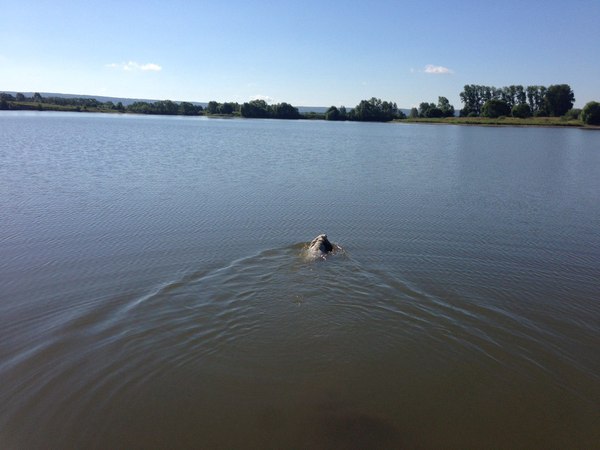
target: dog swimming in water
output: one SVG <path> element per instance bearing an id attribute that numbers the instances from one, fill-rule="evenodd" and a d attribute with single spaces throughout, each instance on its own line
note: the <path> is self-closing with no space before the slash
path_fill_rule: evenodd
<path id="1" fill-rule="evenodd" d="M 328 239 L 326 234 L 320 234 L 315 238 L 311 241 L 308 247 L 308 251 L 312 254 L 316 256 L 320 256 L 322 257 L 329 253 L 333 251 L 334 247 Z"/>

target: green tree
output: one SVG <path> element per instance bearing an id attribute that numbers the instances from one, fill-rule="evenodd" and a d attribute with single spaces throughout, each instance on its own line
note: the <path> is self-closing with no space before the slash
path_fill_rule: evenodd
<path id="1" fill-rule="evenodd" d="M 268 118 L 270 115 L 269 107 L 264 100 L 253 100 L 250 102 L 243 103 L 240 109 L 240 113 L 242 117 L 251 118 Z"/>
<path id="2" fill-rule="evenodd" d="M 177 115 L 179 110 L 179 106 L 174 102 L 170 100 L 166 100 L 162 101 L 155 102 L 152 106 L 151 113 L 155 114 L 168 115 Z"/>
<path id="3" fill-rule="evenodd" d="M 383 101 L 381 104 L 380 116 L 382 120 L 387 121 L 392 120 L 398 118 L 404 118 L 404 114 L 399 111 L 396 103 L 394 102 Z"/>
<path id="4" fill-rule="evenodd" d="M 353 119 L 359 121 L 377 121 L 377 110 L 380 105 L 381 101 L 373 97 L 371 100 L 363 100 L 354 108 L 353 113 Z"/>
<path id="5" fill-rule="evenodd" d="M 340 112 L 337 107 L 333 106 L 330 106 L 325 113 L 325 120 L 335 121 L 340 120 Z"/>
<path id="6" fill-rule="evenodd" d="M 138 101 L 128 105 L 127 110 L 128 111 L 132 113 L 143 114 L 152 114 L 153 112 L 153 105 L 147 102 L 142 102 Z"/>
<path id="7" fill-rule="evenodd" d="M 509 107 L 509 111 L 514 105 L 526 103 L 529 92 L 529 87 L 527 93 L 522 85 L 514 85 L 498 88 L 493 86 L 475 85 L 465 85 L 463 90 L 460 94 L 461 101 L 464 105 L 460 112 L 461 117 L 470 116 L 478 116 L 482 115 L 483 104 L 491 100 L 503 100 Z M 532 89 L 531 94 L 539 92 L 536 90 Z M 539 98 L 539 102 L 542 102 L 543 94 Z"/>
<path id="8" fill-rule="evenodd" d="M 444 111 L 438 106 L 433 103 L 422 102 L 419 106 L 418 112 L 420 117 L 425 118 L 439 118 L 444 117 Z M 446 110 L 449 114 L 451 105 L 446 105 Z M 452 106 L 452 115 L 454 114 L 454 110 Z"/>
<path id="9" fill-rule="evenodd" d="M 26 100 L 26 99 L 25 95 L 21 93 L 17 93 L 16 96 L 16 101 L 21 102 L 25 102 Z"/>
<path id="10" fill-rule="evenodd" d="M 455 114 L 455 110 L 454 106 L 450 104 L 448 99 L 445 97 L 442 96 L 438 97 L 438 102 L 437 109 L 439 109 L 442 113 L 442 117 L 453 117 Z"/>
<path id="11" fill-rule="evenodd" d="M 545 108 L 545 104 L 544 100 L 547 89 L 545 86 L 532 85 L 527 87 L 526 90 L 527 103 L 529 104 L 533 116 L 544 116 L 547 114 Z"/>
<path id="12" fill-rule="evenodd" d="M 507 102 L 503 100 L 497 99 L 492 99 L 485 102 L 482 108 L 482 116 L 492 118 L 496 118 L 502 116 L 508 116 L 511 111 L 509 106 Z"/>
<path id="13" fill-rule="evenodd" d="M 545 96 L 545 105 L 549 114 L 558 117 L 563 115 L 572 108 L 575 100 L 574 94 L 571 88 L 568 84 L 562 84 L 560 85 L 552 85 L 548 87 Z"/>
<path id="14" fill-rule="evenodd" d="M 343 104 L 339 109 L 340 116 L 340 120 L 347 120 L 347 111 L 345 106 Z"/>
<path id="15" fill-rule="evenodd" d="M 479 115 L 480 110 L 479 101 L 479 97 L 476 92 L 474 85 L 465 85 L 462 92 L 459 95 L 461 101 L 464 105 L 460 112 L 460 116 L 467 116 L 470 114 L 474 114 Z"/>
<path id="16" fill-rule="evenodd" d="M 0 92 L 0 100 L 9 101 L 15 101 L 15 97 L 14 97 L 10 94 L 2 92 L 1 94 Z"/>
<path id="17" fill-rule="evenodd" d="M 192 103 L 188 102 L 181 102 L 179 105 L 178 110 L 178 114 L 190 116 L 191 115 L 197 115 L 198 113 L 197 109 Z"/>
<path id="18" fill-rule="evenodd" d="M 81 99 L 84 107 L 93 108 L 99 108 L 101 105 L 101 103 L 97 100 L 93 98 L 84 98 L 86 99 Z M 48 102 L 48 99 L 46 99 L 46 102 Z"/>
<path id="19" fill-rule="evenodd" d="M 218 111 L 220 114 L 229 115 L 233 114 L 235 111 L 239 110 L 239 105 L 236 103 L 230 102 L 226 102 L 221 104 L 218 106 Z"/>
<path id="20" fill-rule="evenodd" d="M 515 105 L 519 104 L 523 104 L 527 103 L 526 98 L 526 93 L 524 88 L 522 85 L 519 85 L 515 86 L 515 99 L 514 103 Z"/>
<path id="21" fill-rule="evenodd" d="M 437 106 L 433 103 L 421 102 L 418 109 L 419 117 L 424 118 L 430 117 L 429 114 L 429 110 L 434 108 Z"/>
<path id="22" fill-rule="evenodd" d="M 417 108 L 416 107 L 412 107 L 411 109 L 408 117 L 412 119 L 414 119 L 419 117 L 419 113 Z"/>
<path id="23" fill-rule="evenodd" d="M 219 114 L 228 115 L 232 114 L 233 112 L 233 105 L 230 103 L 226 102 L 219 105 L 218 104 L 217 110 Z"/>
<path id="24" fill-rule="evenodd" d="M 511 112 L 513 117 L 522 118 L 527 118 L 532 116 L 530 115 L 532 115 L 530 106 L 526 103 L 522 103 L 514 105 Z"/>
<path id="25" fill-rule="evenodd" d="M 595 101 L 591 101 L 586 104 L 582 110 L 581 114 L 581 118 L 584 123 L 588 125 L 600 125 L 600 103 Z"/>
<path id="26" fill-rule="evenodd" d="M 351 119 L 357 121 L 386 122 L 394 119 L 400 117 L 396 103 L 384 101 L 378 98 L 373 97 L 369 100 L 362 100 L 353 110 Z"/>
<path id="27" fill-rule="evenodd" d="M 531 114 L 537 117 L 542 116 L 547 116 L 548 112 L 546 108 L 546 100 L 545 102 L 547 87 L 545 86 L 527 86 L 527 102 L 531 110 Z"/>
<path id="28" fill-rule="evenodd" d="M 505 101 L 509 106 L 510 110 L 516 105 L 526 103 L 526 96 L 525 91 L 522 85 L 511 85 L 502 88 L 498 90 L 498 95 L 494 98 L 498 98 Z"/>
<path id="29" fill-rule="evenodd" d="M 271 106 L 270 110 L 272 118 L 283 119 L 299 119 L 300 115 L 298 109 L 294 107 L 290 104 L 284 102 Z"/>
<path id="30" fill-rule="evenodd" d="M 465 85 L 462 92 L 459 94 L 461 101 L 464 105 L 464 106 L 460 113 L 461 116 L 470 116 L 474 115 L 479 116 L 482 110 L 483 104 L 487 101 L 497 97 L 501 91 L 496 88 L 488 86 L 478 85 Z"/>
<path id="31" fill-rule="evenodd" d="M 441 109 L 437 107 L 433 107 L 428 110 L 428 116 L 426 117 L 433 118 L 440 118 L 445 117 L 444 114 L 444 113 Z"/>
<path id="32" fill-rule="evenodd" d="M 32 100 L 33 102 L 37 102 L 39 103 L 43 102 L 43 97 L 37 92 L 33 94 Z"/>
<path id="33" fill-rule="evenodd" d="M 216 114 L 218 113 L 219 103 L 215 101 L 209 101 L 209 102 L 206 108 L 206 112 L 209 114 Z"/>
<path id="34" fill-rule="evenodd" d="M 582 110 L 577 108 L 572 108 L 572 109 L 566 112 L 563 117 L 568 120 L 578 120 L 580 119 Z"/>

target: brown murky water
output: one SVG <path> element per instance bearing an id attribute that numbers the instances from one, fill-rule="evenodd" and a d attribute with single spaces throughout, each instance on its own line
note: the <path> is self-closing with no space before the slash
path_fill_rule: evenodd
<path id="1" fill-rule="evenodd" d="M 0 126 L 0 447 L 8 449 L 108 448 L 595 448 L 600 440 L 600 201 L 600 134 L 581 130 L 449 127 L 244 120 L 214 120 L 49 113 L 1 113 Z M 323 231 L 342 249 L 324 260 L 307 258 L 303 246 Z"/>

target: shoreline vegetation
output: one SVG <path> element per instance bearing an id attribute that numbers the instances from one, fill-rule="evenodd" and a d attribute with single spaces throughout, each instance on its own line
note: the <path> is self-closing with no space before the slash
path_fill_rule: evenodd
<path id="1" fill-rule="evenodd" d="M 314 112 L 301 112 L 289 103 L 268 104 L 263 100 L 254 100 L 244 103 L 211 101 L 205 106 L 188 102 L 175 102 L 170 100 L 152 101 L 136 101 L 125 106 L 121 101 L 115 103 L 111 101 L 102 102 L 94 98 L 53 96 L 44 98 L 39 92 L 27 97 L 21 93 L 12 94 L 0 93 L 0 110 L 84 112 L 222 117 L 322 120 L 336 121 L 389 122 L 401 123 L 500 126 L 582 127 L 597 128 L 600 123 L 600 103 L 593 101 L 587 103 L 583 109 L 573 108 L 574 94 L 568 84 L 548 86 L 511 86 L 500 88 L 477 85 L 465 85 L 460 97 L 464 106 L 457 115 L 454 108 L 445 97 L 438 97 L 438 104 L 423 102 L 417 108 L 413 106 L 408 116 L 393 103 L 373 97 L 368 100 L 363 100 L 353 108 L 331 106 L 324 113 Z"/>
<path id="2" fill-rule="evenodd" d="M 437 118 L 408 118 L 404 120 L 394 121 L 401 123 L 430 124 L 465 125 L 492 126 L 526 126 L 549 127 L 582 127 L 597 128 L 597 126 L 589 125 L 584 124 L 580 119 L 569 119 L 564 117 L 541 117 L 519 118 L 502 116 L 494 119 L 481 117 L 459 117 Z"/>

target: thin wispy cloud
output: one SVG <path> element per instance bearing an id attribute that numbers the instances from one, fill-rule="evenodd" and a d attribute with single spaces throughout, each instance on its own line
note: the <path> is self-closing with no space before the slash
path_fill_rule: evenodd
<path id="1" fill-rule="evenodd" d="M 453 70 L 443 66 L 437 66 L 435 65 L 429 64 L 425 66 L 424 71 L 425 73 L 434 74 L 449 74 L 453 73 Z"/>
<path id="2" fill-rule="evenodd" d="M 129 61 L 125 63 L 111 63 L 106 65 L 106 67 L 116 69 L 120 69 L 126 71 L 147 71 L 158 72 L 162 70 L 162 68 L 159 64 L 151 63 L 141 64 L 134 61 Z"/>

